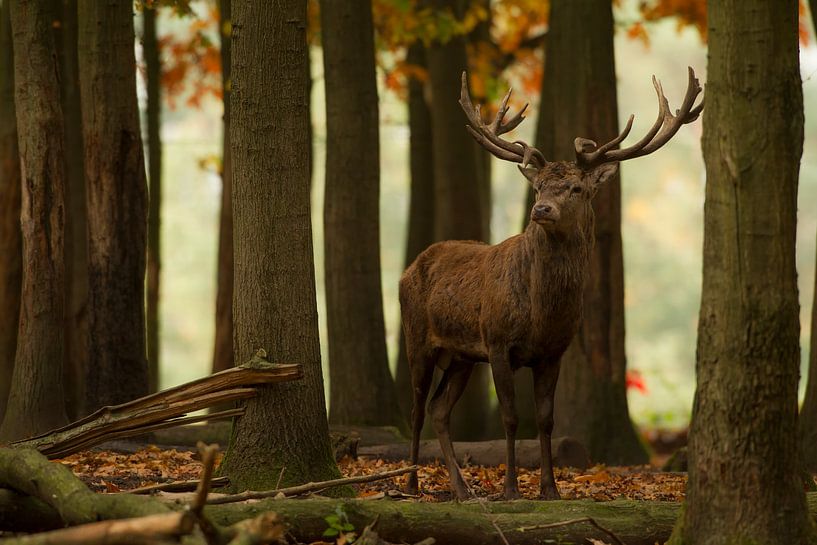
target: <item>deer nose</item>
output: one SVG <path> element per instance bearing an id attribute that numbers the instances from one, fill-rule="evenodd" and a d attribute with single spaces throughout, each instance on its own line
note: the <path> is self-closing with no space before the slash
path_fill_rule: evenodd
<path id="1" fill-rule="evenodd" d="M 552 210 L 552 206 L 544 204 L 537 204 L 534 208 L 535 212 L 545 214 L 549 214 Z"/>

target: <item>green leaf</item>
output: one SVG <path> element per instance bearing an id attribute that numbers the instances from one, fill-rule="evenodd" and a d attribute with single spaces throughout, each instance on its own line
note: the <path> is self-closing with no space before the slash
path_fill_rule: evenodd
<path id="1" fill-rule="evenodd" d="M 336 528 L 332 527 L 333 528 L 328 528 L 323 532 L 322 536 L 325 537 L 333 537 L 338 535 L 340 531 Z"/>
<path id="2" fill-rule="evenodd" d="M 342 525 L 342 527 L 343 531 L 348 532 L 354 530 L 354 525 L 348 522 L 347 522 Z"/>

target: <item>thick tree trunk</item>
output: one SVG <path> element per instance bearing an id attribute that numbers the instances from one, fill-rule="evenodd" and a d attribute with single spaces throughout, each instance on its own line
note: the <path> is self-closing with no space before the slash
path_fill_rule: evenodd
<path id="1" fill-rule="evenodd" d="M 15 99 L 22 178 L 21 226 L 23 237 L 23 259 L 24 269 L 15 365 L 7 407 L 0 430 L 0 440 L 16 439 L 57 427 L 67 422 L 62 385 L 64 288 L 63 205 L 65 177 L 65 160 L 63 148 L 63 121 L 60 103 L 59 75 L 54 60 L 56 53 L 51 27 L 52 20 L 45 1 L 11 1 L 15 74 Z"/>
<path id="2" fill-rule="evenodd" d="M 222 185 L 218 254 L 215 342 L 212 369 L 214 373 L 234 366 L 233 353 L 233 311 L 232 307 L 233 291 L 233 253 L 232 182 L 232 170 L 230 156 L 230 91 L 231 19 L 230 0 L 219 0 L 223 100 L 222 171 L 221 169 Z"/>
<path id="3" fill-rule="evenodd" d="M 22 243 L 20 227 L 21 185 L 14 96 L 14 72 L 9 0 L 4 0 L 0 6 L 0 88 L 0 257 L 0 310 L 0 364 L 0 422 L 2 422 L 9 393 L 14 365 L 19 320 L 20 298 L 22 278 Z"/>
<path id="4" fill-rule="evenodd" d="M 100 406 L 118 404 L 144 395 L 148 389 L 148 374 L 145 345 L 144 277 L 145 273 L 147 194 L 135 81 L 133 10 L 129 2 L 100 2 L 93 0 L 79 0 L 79 52 L 89 234 L 89 357 L 86 375 L 86 411 L 90 412 Z"/>
<path id="5" fill-rule="evenodd" d="M 389 371 L 382 301 L 379 242 L 379 107 L 375 73 L 374 40 L 371 0 L 323 0 L 320 8 L 326 97 L 327 150 L 324 210 L 324 240 L 330 382 L 330 422 L 334 424 L 361 425 L 405 425 L 399 411 L 394 382 Z"/>
<path id="6" fill-rule="evenodd" d="M 464 128 L 466 119 L 458 103 L 460 92 L 460 75 L 467 67 L 467 61 L 464 36 L 457 36 L 443 44 L 434 42 L 427 51 L 430 84 L 433 151 L 435 208 L 434 212 L 435 240 L 485 240 L 479 182 L 478 161 L 473 140 Z M 451 419 L 452 436 L 459 440 L 479 440 L 485 437 L 486 424 L 490 417 L 490 368 L 486 365 L 477 365 L 461 398 L 454 408 Z M 437 9 L 462 13 L 459 0 L 435 0 L 431 3 Z"/>
<path id="7" fill-rule="evenodd" d="M 146 334 L 149 383 L 149 392 L 159 391 L 160 357 L 160 317 L 159 313 L 161 257 L 161 186 L 162 164 L 161 119 L 161 64 L 157 36 L 157 27 L 158 5 L 144 7 L 143 11 L 144 21 L 143 47 L 146 69 L 147 110 L 146 114 L 147 132 L 148 192 L 149 196 L 147 236 L 147 277 Z"/>
<path id="8" fill-rule="evenodd" d="M 815 273 L 815 287 L 812 308 L 810 338 L 810 349 L 807 382 L 806 393 L 800 413 L 800 440 L 804 466 L 810 470 L 817 471 L 817 267 Z M 810 0 L 809 5 L 813 27 L 817 33 L 817 0 Z"/>
<path id="9" fill-rule="evenodd" d="M 422 251 L 434 242 L 434 186 L 433 151 L 430 113 L 425 91 L 427 83 L 411 77 L 408 84 L 408 118 L 410 134 L 409 149 L 410 181 L 410 197 L 407 241 L 405 255 L 405 265 L 407 268 Z M 409 420 L 412 406 L 412 388 L 408 365 L 404 335 L 401 327 L 395 380 L 398 398 L 403 416 Z M 408 49 L 407 63 L 427 69 L 426 51 L 423 45 L 418 41 Z"/>
<path id="10" fill-rule="evenodd" d="M 798 173 L 803 141 L 803 103 L 798 54 L 798 3 L 793 0 L 726 0 L 708 3 L 709 64 L 702 141 L 707 174 L 705 207 L 703 281 L 696 362 L 697 388 L 693 409 L 689 449 L 689 482 L 685 509 L 673 537 L 672 544 L 817 544 L 813 523 L 809 522 L 800 471 L 797 426 L 797 386 L 799 374 L 799 312 L 795 248 Z"/>
<path id="11" fill-rule="evenodd" d="M 75 419 L 81 416 L 84 399 L 84 385 L 87 356 L 88 245 L 85 179 L 77 43 L 77 0 L 52 0 L 58 24 L 53 25 L 59 58 L 62 107 L 65 123 L 65 134 L 64 143 L 66 167 L 65 210 L 65 277 L 66 289 L 65 308 L 64 369 L 66 406 L 69 418 Z"/>
<path id="12" fill-rule="evenodd" d="M 554 435 L 571 435 L 587 446 L 593 461 L 615 464 L 635 464 L 647 462 L 647 455 L 635 432 L 628 413 L 625 380 L 625 368 L 622 242 L 621 238 L 620 179 L 613 179 L 603 186 L 593 201 L 596 240 L 591 259 L 588 283 L 584 291 L 583 320 L 579 332 L 562 358 L 561 375 L 557 386 Z M 543 151 L 552 153 L 548 159 L 567 160 L 575 158 L 573 139 L 579 135 L 601 142 L 609 141 L 618 134 L 612 7 L 608 0 L 554 0 L 551 4 L 549 32 L 546 39 L 548 56 L 545 71 L 540 135 L 544 130 L 552 135 L 552 146 L 545 145 Z"/>
<path id="13" fill-rule="evenodd" d="M 265 348 L 272 361 L 302 363 L 305 379 L 290 385 L 272 386 L 246 404 L 246 413 L 234 427 L 231 443 L 220 469 L 237 489 L 261 489 L 274 487 L 283 468 L 282 484 L 292 484 L 336 478 L 339 474 L 330 449 L 321 374 L 311 228 L 309 181 L 309 129 L 307 85 L 306 2 L 302 0 L 279 0 L 272 2 L 235 1 L 233 5 L 231 129 L 235 266 L 234 325 L 235 361 L 245 361 L 256 349 Z"/>

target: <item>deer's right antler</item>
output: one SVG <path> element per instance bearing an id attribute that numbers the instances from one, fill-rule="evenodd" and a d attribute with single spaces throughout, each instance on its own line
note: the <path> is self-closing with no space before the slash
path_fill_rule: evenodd
<path id="1" fill-rule="evenodd" d="M 646 155 L 655 151 L 661 147 L 675 135 L 682 125 L 696 120 L 703 109 L 704 102 L 693 108 L 695 100 L 702 90 L 693 69 L 689 67 L 688 87 L 682 104 L 674 116 L 670 111 L 668 100 L 664 95 L 661 83 L 653 75 L 653 83 L 659 100 L 659 112 L 657 120 L 645 136 L 632 146 L 621 149 L 613 149 L 624 140 L 631 130 L 634 116 L 631 115 L 623 131 L 615 138 L 602 146 L 598 146 L 594 141 L 580 137 L 575 139 L 576 163 L 585 166 L 595 166 L 603 163 L 621 161 Z"/>
<path id="2" fill-rule="evenodd" d="M 508 110 L 508 102 L 513 90 L 509 89 L 503 100 L 494 120 L 490 125 L 486 125 L 482 119 L 479 106 L 475 107 L 472 103 L 468 89 L 466 72 L 462 72 L 462 79 L 461 96 L 459 102 L 470 123 L 466 128 L 479 144 L 498 158 L 522 164 L 523 167 L 530 164 L 539 169 L 545 166 L 547 162 L 543 154 L 537 149 L 520 140 L 512 142 L 503 139 L 498 136 L 514 129 L 525 119 L 523 114 L 527 108 L 527 104 L 508 121 L 504 123 L 504 117 Z"/>

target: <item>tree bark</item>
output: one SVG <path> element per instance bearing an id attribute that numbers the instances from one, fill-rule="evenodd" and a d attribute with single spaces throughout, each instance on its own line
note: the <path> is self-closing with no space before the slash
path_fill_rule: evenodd
<path id="1" fill-rule="evenodd" d="M 324 209 L 324 234 L 325 272 L 330 380 L 330 423 L 353 425 L 394 425 L 405 428 L 405 421 L 400 414 L 394 383 L 389 370 L 383 313 L 379 245 L 379 113 L 375 70 L 374 37 L 371 0 L 323 0 L 320 8 L 326 97 L 327 149 Z"/>
<path id="2" fill-rule="evenodd" d="M 56 53 L 51 27 L 52 21 L 46 1 L 12 1 L 10 6 L 14 45 L 15 83 L 15 99 L 22 181 L 21 218 L 24 269 L 15 365 L 7 407 L 0 430 L 0 440 L 16 439 L 57 427 L 67 422 L 62 385 L 64 287 L 63 205 L 65 178 L 65 158 L 63 148 L 63 119 L 60 104 L 59 75 L 54 60 Z"/>
<path id="3" fill-rule="evenodd" d="M 231 443 L 220 468 L 237 490 L 274 488 L 282 468 L 284 485 L 335 478 L 340 476 L 330 449 L 321 371 L 316 302 L 310 208 L 307 75 L 306 8 L 305 0 L 280 0 L 262 3 L 243 0 L 233 3 L 231 129 L 231 153 L 234 178 L 233 199 L 235 275 L 234 314 L 234 360 L 245 361 L 256 349 L 264 347 L 273 361 L 302 363 L 305 379 L 291 385 L 271 386 L 246 404 L 246 413 L 234 427 Z"/>
<path id="4" fill-rule="evenodd" d="M 476 146 L 464 127 L 467 121 L 457 101 L 460 95 L 460 74 L 468 67 L 464 36 L 455 36 L 445 43 L 434 42 L 428 49 L 427 56 L 430 82 L 434 177 L 434 223 L 436 240 L 485 240 Z M 454 408 L 451 418 L 451 430 L 454 438 L 462 440 L 479 440 L 485 438 L 486 424 L 491 417 L 489 388 L 490 380 L 490 368 L 486 365 L 477 365 L 461 398 Z M 462 15 L 462 3 L 458 0 L 432 0 L 431 5 L 438 10 L 449 10 L 458 15 Z"/>
<path id="5" fill-rule="evenodd" d="M 148 392 L 159 391 L 160 355 L 160 316 L 159 312 L 160 294 L 161 248 L 162 143 L 161 138 L 161 65 L 157 34 L 158 4 L 143 8 L 143 51 L 146 68 L 146 76 L 147 106 L 146 110 L 147 136 L 148 190 L 149 195 L 147 237 L 147 290 L 146 313 L 146 336 L 149 384 Z"/>
<path id="6" fill-rule="evenodd" d="M 3 310 L 0 314 L 0 422 L 2 422 L 10 389 L 15 357 L 20 310 L 20 300 L 22 277 L 22 237 L 20 228 L 21 186 L 17 128 L 14 100 L 14 70 L 9 1 L 5 0 L 0 7 L 0 79 L 0 253 L 3 257 L 0 261 L 0 306 Z"/>
<path id="7" fill-rule="evenodd" d="M 806 393 L 800 413 L 800 442 L 803 462 L 806 468 L 813 471 L 817 471 L 817 267 L 815 273 L 815 287 L 812 308 L 810 338 L 810 349 Z M 809 0 L 809 6 L 813 27 L 817 33 L 817 0 Z"/>
<path id="8" fill-rule="evenodd" d="M 405 255 L 405 267 L 409 266 L 422 251 L 434 242 L 434 186 L 433 151 L 430 113 L 425 91 L 428 83 L 411 77 L 408 84 L 408 117 L 410 134 L 409 147 L 410 182 L 410 197 L 407 241 Z M 404 418 L 409 419 L 412 406 L 412 388 L 408 365 L 404 334 L 401 326 L 395 381 L 397 389 L 397 395 Z M 427 69 L 425 47 L 418 41 L 408 49 L 407 62 L 412 65 Z"/>
<path id="9" fill-rule="evenodd" d="M 554 435 L 570 435 L 586 445 L 593 461 L 619 465 L 647 463 L 648 457 L 635 432 L 628 413 L 625 382 L 624 309 L 620 181 L 618 177 L 604 184 L 593 201 L 595 216 L 595 244 L 591 258 L 589 277 L 584 293 L 583 319 L 579 332 L 562 358 L 561 373 L 556 392 Z M 549 32 L 546 39 L 548 52 L 544 78 L 539 135 L 553 135 L 550 145 L 546 142 L 543 150 L 551 160 L 570 160 L 576 158 L 572 140 L 579 135 L 601 142 L 609 141 L 618 134 L 618 119 L 614 57 L 612 5 L 606 0 L 554 0 L 551 4 Z"/>
<path id="10" fill-rule="evenodd" d="M 62 107 L 65 123 L 64 142 L 66 170 L 65 209 L 65 280 L 66 286 L 64 340 L 64 366 L 66 408 L 70 419 L 81 417 L 84 400 L 84 385 L 87 356 L 88 245 L 85 179 L 77 42 L 77 0 L 52 0 L 57 22 L 53 27 L 59 60 Z"/>
<path id="11" fill-rule="evenodd" d="M 132 5 L 127 2 L 98 2 L 94 0 L 79 0 L 79 56 L 85 159 L 89 237 L 89 357 L 86 375 L 86 413 L 104 405 L 118 404 L 144 395 L 148 389 L 148 373 L 145 349 L 145 327 L 144 292 L 147 198 L 145 171 L 136 97 L 133 18 Z"/>
<path id="12" fill-rule="evenodd" d="M 232 307 L 233 291 L 233 238 L 232 184 L 232 170 L 230 156 L 230 95 L 231 17 L 230 0 L 219 0 L 223 102 L 222 169 L 222 188 L 219 235 L 217 282 L 215 340 L 212 373 L 230 368 L 234 365 L 233 352 L 233 311 Z"/>
<path id="13" fill-rule="evenodd" d="M 704 216 L 704 265 L 696 363 L 697 387 L 693 408 L 689 448 L 689 480 L 685 510 L 675 529 L 672 544 L 817 544 L 814 526 L 808 519 L 800 472 L 797 426 L 797 386 L 799 375 L 799 312 L 795 250 L 798 175 L 803 141 L 803 102 L 798 53 L 798 3 L 793 0 L 728 0 L 708 3 L 709 64 L 702 140 L 707 176 Z"/>

